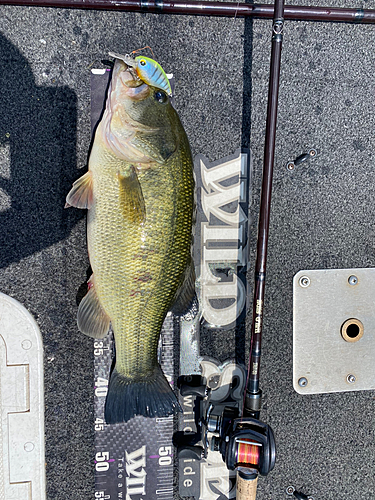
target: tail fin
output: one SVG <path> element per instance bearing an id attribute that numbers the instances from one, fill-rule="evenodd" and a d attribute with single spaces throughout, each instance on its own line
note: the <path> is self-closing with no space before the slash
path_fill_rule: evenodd
<path id="1" fill-rule="evenodd" d="M 112 424 L 121 422 L 125 422 L 137 415 L 141 415 L 147 417 L 165 417 L 178 412 L 181 408 L 176 397 L 162 371 L 158 364 L 153 373 L 146 378 L 135 380 L 127 377 L 118 372 L 115 367 L 111 375 L 105 407 L 105 419 L 108 424 Z"/>

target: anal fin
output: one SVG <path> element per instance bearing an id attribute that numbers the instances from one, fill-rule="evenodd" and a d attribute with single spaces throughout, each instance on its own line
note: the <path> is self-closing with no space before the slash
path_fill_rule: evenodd
<path id="1" fill-rule="evenodd" d="M 92 173 L 89 171 L 75 181 L 73 185 L 66 198 L 66 203 L 65 208 L 72 206 L 77 208 L 86 209 L 91 208 L 93 201 Z"/>
<path id="2" fill-rule="evenodd" d="M 195 289 L 195 273 L 194 264 L 191 258 L 190 261 L 186 269 L 182 284 L 176 293 L 174 302 L 171 310 L 175 315 L 182 316 L 188 312 L 192 306 L 194 302 L 196 296 Z"/>
<path id="3" fill-rule="evenodd" d="M 77 316 L 77 322 L 79 330 L 83 333 L 93 338 L 104 338 L 108 332 L 110 324 L 110 319 L 101 306 L 93 285 L 92 284 L 79 306 Z"/>

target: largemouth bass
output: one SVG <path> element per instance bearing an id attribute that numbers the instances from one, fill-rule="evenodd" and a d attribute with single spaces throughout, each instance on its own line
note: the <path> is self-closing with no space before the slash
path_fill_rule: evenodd
<path id="1" fill-rule="evenodd" d="M 88 252 L 93 274 L 89 282 L 89 290 L 79 306 L 77 318 L 79 330 L 92 337 L 101 338 L 106 335 L 111 322 L 115 340 L 115 363 L 110 378 L 105 408 L 106 423 L 124 422 L 136 415 L 151 417 L 169 415 L 179 410 L 178 402 L 157 361 L 158 341 L 162 325 L 168 311 L 172 309 L 181 313 L 188 308 L 194 297 L 194 270 L 191 255 L 194 191 L 193 163 L 187 137 L 178 116 L 165 91 L 144 83 L 124 61 L 125 57 L 116 55 L 104 113 L 96 131 L 90 155 L 88 172 L 75 182 L 67 197 L 67 204 L 81 208 L 88 208 L 87 223 Z"/>

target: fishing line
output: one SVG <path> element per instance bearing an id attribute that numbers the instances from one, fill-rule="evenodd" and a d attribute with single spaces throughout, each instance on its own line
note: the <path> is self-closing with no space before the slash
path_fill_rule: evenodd
<path id="1" fill-rule="evenodd" d="M 238 0 L 236 5 L 235 12 L 233 20 L 232 26 L 229 31 L 227 39 L 227 48 L 230 46 L 231 38 L 234 32 L 235 24 L 237 17 L 238 10 L 239 8 L 240 0 Z M 216 65 L 217 67 L 221 67 L 221 64 L 226 53 L 226 51 L 222 51 L 221 53 L 221 57 Z M 212 83 L 214 80 L 213 78 Z"/>
<path id="2" fill-rule="evenodd" d="M 259 465 L 260 457 L 261 445 L 249 439 L 244 438 L 236 442 L 237 446 L 235 451 L 236 455 L 235 467 L 246 467 L 257 466 Z"/>
<path id="3" fill-rule="evenodd" d="M 231 28 L 230 28 L 227 36 L 225 37 L 227 41 L 224 47 L 227 46 L 227 48 L 230 46 L 232 37 L 234 32 L 235 24 L 240 4 L 240 0 L 238 0 L 236 3 L 235 11 Z M 219 59 L 214 61 L 214 67 L 217 68 L 221 67 L 224 57 L 227 53 L 226 50 L 221 50 L 219 53 Z M 213 76 L 207 88 L 215 89 L 215 82 L 217 82 L 217 77 Z M 194 102 L 191 98 L 184 109 L 194 106 Z M 211 90 L 211 96 L 219 93 Z M 206 35 L 209 35 L 209 32 L 206 32 Z"/>

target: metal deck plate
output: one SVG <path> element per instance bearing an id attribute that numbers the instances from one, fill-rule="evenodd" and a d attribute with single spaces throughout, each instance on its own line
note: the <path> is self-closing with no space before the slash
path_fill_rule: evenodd
<path id="1" fill-rule="evenodd" d="M 301 394 L 307 394 L 366 390 L 375 389 L 375 269 L 355 269 L 306 270 L 298 272 L 294 278 L 293 337 L 293 384 L 296 391 Z"/>

